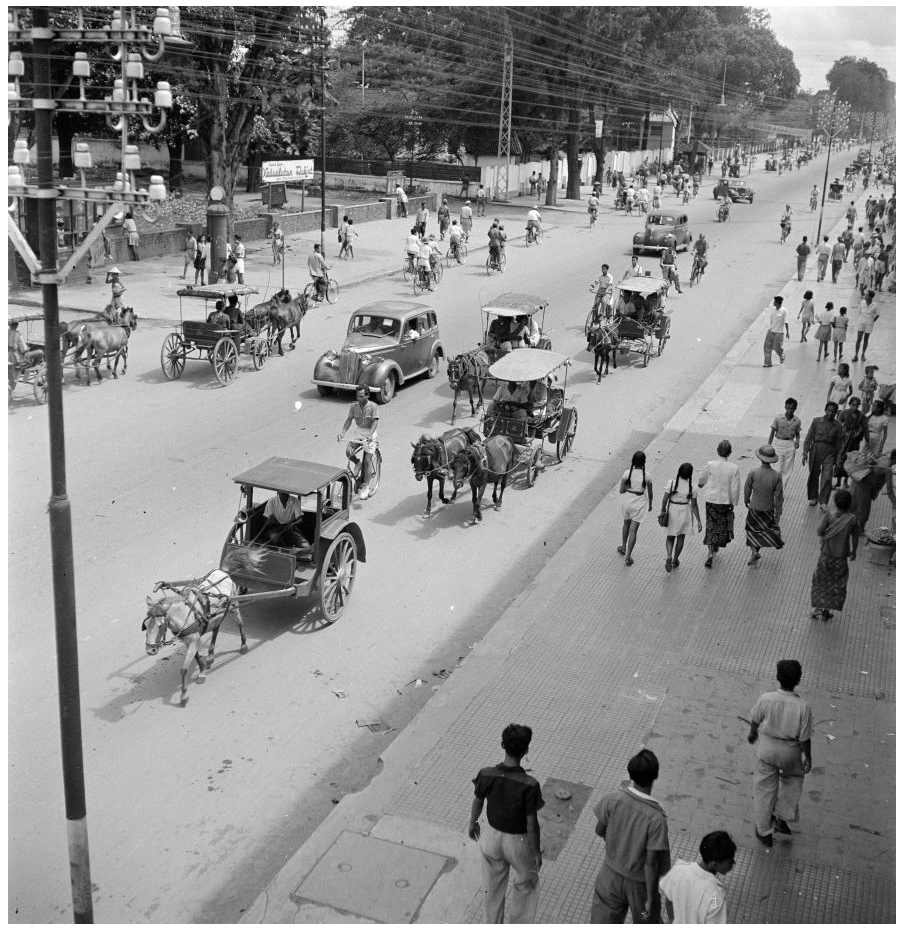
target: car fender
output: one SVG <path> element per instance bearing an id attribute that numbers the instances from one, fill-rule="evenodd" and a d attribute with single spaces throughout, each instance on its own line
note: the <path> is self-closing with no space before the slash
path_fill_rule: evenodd
<path id="1" fill-rule="evenodd" d="M 639 245 L 643 244 L 644 240 L 644 234 L 640 233 L 635 233 L 633 236 L 633 245 Z"/>
<path id="2" fill-rule="evenodd" d="M 337 370 L 328 366 L 328 354 L 325 353 L 320 356 L 315 364 L 313 377 L 315 380 L 332 381 L 337 381 Z"/>
<path id="3" fill-rule="evenodd" d="M 441 341 L 438 339 L 435 340 L 428 358 L 436 353 L 441 359 L 445 359 L 446 355 Z"/>
<path id="4" fill-rule="evenodd" d="M 387 359 L 376 360 L 363 369 L 360 377 L 365 381 L 373 388 L 377 389 L 381 387 L 385 381 L 389 373 L 392 372 L 396 375 L 397 383 L 400 385 L 404 384 L 405 377 L 400 366 L 395 360 Z"/>

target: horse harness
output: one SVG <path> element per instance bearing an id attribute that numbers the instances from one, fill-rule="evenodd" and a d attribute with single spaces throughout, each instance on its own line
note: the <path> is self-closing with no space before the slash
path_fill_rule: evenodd
<path id="1" fill-rule="evenodd" d="M 185 603 L 193 620 L 177 631 L 173 631 L 175 637 L 181 640 L 196 634 L 202 638 L 210 629 L 214 616 L 224 616 L 229 609 L 231 601 L 229 597 L 210 593 L 209 587 L 219 584 L 207 580 L 198 585 L 186 586 L 178 590 L 166 583 L 161 584 L 177 593 L 176 597 Z M 164 618 L 164 622 L 160 625 L 157 643 L 158 648 L 174 642 L 165 640 L 169 610 L 162 612 L 149 611 L 142 626 L 145 631 L 148 618 L 155 616 Z"/>

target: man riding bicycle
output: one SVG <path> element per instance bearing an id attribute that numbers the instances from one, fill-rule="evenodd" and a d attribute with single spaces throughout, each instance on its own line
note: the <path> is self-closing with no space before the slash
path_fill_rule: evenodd
<path id="1" fill-rule="evenodd" d="M 540 229 L 541 218 L 537 204 L 528 211 L 526 228 L 531 234 L 532 238 L 536 241 L 538 237 L 538 233 Z"/>
<path id="2" fill-rule="evenodd" d="M 706 256 L 708 249 L 708 244 L 703 233 L 701 233 L 695 242 L 693 247 L 694 253 L 694 259 L 692 269 L 693 274 L 696 266 L 699 267 L 699 275 L 703 275 L 705 269 L 708 263 Z"/>
<path id="3" fill-rule="evenodd" d="M 312 253 L 307 260 L 309 274 L 315 285 L 318 299 L 322 298 L 326 292 L 328 279 L 327 272 L 331 269 L 320 250 L 320 245 L 315 242 Z"/>
<path id="4" fill-rule="evenodd" d="M 786 204 L 784 213 L 782 214 L 780 223 L 781 227 L 781 241 L 784 241 L 791 231 L 791 214 L 792 212 L 790 204 Z"/>
<path id="5" fill-rule="evenodd" d="M 599 199 L 596 193 L 596 187 L 595 192 L 589 197 L 588 204 L 588 212 L 590 215 L 590 219 L 592 224 L 596 223 L 599 210 Z"/>
<path id="6" fill-rule="evenodd" d="M 676 256 L 674 250 L 674 237 L 667 237 L 667 243 L 661 254 L 660 264 L 662 277 L 669 283 L 674 284 L 678 293 L 682 293 L 676 268 Z"/>
<path id="7" fill-rule="evenodd" d="M 365 385 L 359 385 L 356 392 L 356 403 L 352 404 L 337 440 L 341 442 L 346 432 L 354 422 L 355 426 L 346 453 L 349 460 L 355 464 L 359 462 L 352 445 L 360 443 L 362 452 L 362 467 L 354 490 L 359 493 L 362 500 L 369 496 L 369 482 L 374 469 L 374 458 L 377 448 L 377 428 L 379 416 L 378 406 L 369 397 L 369 388 Z"/>
<path id="8" fill-rule="evenodd" d="M 450 247 L 457 264 L 462 264 L 460 248 L 463 240 L 463 231 L 458 225 L 457 220 L 453 219 L 449 229 Z"/>

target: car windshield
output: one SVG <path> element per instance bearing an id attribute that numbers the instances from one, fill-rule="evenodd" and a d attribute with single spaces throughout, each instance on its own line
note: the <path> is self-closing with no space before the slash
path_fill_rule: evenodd
<path id="1" fill-rule="evenodd" d="M 381 336 L 398 337 L 400 332 L 400 324 L 398 320 L 377 315 L 358 314 L 354 316 L 350 322 L 349 333 L 368 333 Z"/>
<path id="2" fill-rule="evenodd" d="M 648 216 L 647 221 L 648 225 L 658 226 L 663 225 L 671 225 L 676 222 L 674 217 L 664 215 L 652 214 Z"/>

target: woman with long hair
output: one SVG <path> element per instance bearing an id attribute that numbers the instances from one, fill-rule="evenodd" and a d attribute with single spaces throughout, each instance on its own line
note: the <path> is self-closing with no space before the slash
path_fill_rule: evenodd
<path id="1" fill-rule="evenodd" d="M 632 552 L 636 542 L 637 532 L 645 512 L 645 495 L 647 499 L 647 511 L 652 511 L 653 493 L 652 480 L 646 475 L 646 455 L 641 450 L 633 454 L 630 469 L 623 474 L 620 484 L 619 494 L 626 496 L 622 505 L 623 525 L 621 546 L 617 547 L 617 552 L 625 557 L 625 564 L 630 567 L 633 563 Z"/>
<path id="2" fill-rule="evenodd" d="M 692 485 L 693 465 L 687 462 L 680 465 L 676 477 L 666 486 L 660 511 L 667 514 L 666 535 L 666 559 L 665 568 L 668 573 L 679 566 L 679 557 L 684 547 L 685 537 L 693 528 L 693 523 L 697 522 L 697 531 L 701 533 L 702 527 L 697 500 L 697 494 Z"/>

